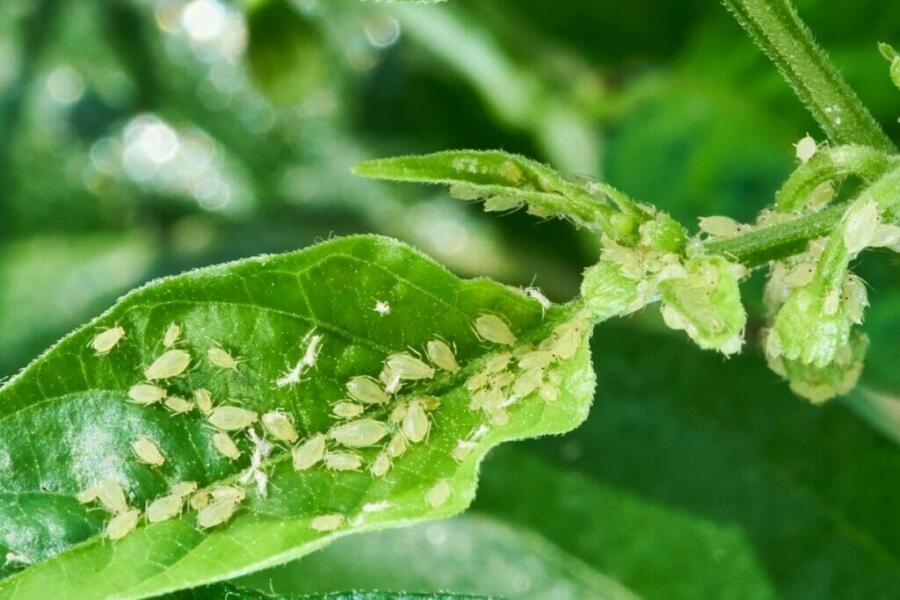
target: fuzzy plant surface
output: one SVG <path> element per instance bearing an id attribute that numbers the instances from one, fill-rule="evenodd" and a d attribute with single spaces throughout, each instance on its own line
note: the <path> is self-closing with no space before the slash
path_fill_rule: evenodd
<path id="1" fill-rule="evenodd" d="M 714 215 L 699 220 L 700 233 L 604 182 L 563 175 L 547 165 L 504 151 L 458 150 L 367 161 L 354 170 L 363 177 L 449 186 L 450 196 L 499 213 L 522 210 L 539 219 L 562 218 L 598 239 L 601 257 L 584 272 L 579 296 L 564 304 L 552 304 L 538 288 L 517 289 L 486 279 L 463 280 L 407 244 L 381 236 L 356 236 L 330 240 L 296 252 L 247 259 L 152 282 L 128 294 L 103 314 L 62 339 L 0 388 L 0 598 L 104 598 L 274 597 L 218 583 L 302 557 L 341 537 L 448 517 L 467 509 L 475 495 L 480 463 L 490 449 L 501 442 L 569 432 L 587 419 L 596 383 L 588 344 L 595 325 L 657 303 L 664 323 L 688 336 L 699 348 L 734 356 L 746 346 L 747 316 L 739 286 L 755 268 L 767 270 L 765 301 L 769 313 L 762 340 L 767 363 L 799 395 L 818 403 L 850 391 L 860 377 L 868 344 L 863 325 L 869 292 L 851 267 L 870 248 L 900 252 L 900 160 L 893 145 L 819 49 L 791 6 L 784 0 L 726 0 L 726 4 L 783 74 L 827 134 L 828 142 L 807 137 L 797 143 L 797 169 L 752 224 Z M 414 595 L 353 592 L 320 598 L 463 598 L 446 594 Z M 892 47 L 881 45 L 896 84 L 900 60 Z M 844 179 L 856 182 L 848 195 L 837 188 Z"/>

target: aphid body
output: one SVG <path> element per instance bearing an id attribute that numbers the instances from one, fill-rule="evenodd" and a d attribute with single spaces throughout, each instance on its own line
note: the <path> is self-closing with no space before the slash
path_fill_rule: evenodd
<path id="1" fill-rule="evenodd" d="M 431 488 L 427 492 L 425 497 L 426 501 L 431 508 L 438 508 L 446 503 L 452 495 L 452 488 L 448 480 L 442 479 Z"/>
<path id="2" fill-rule="evenodd" d="M 388 369 L 403 380 L 414 380 L 429 379 L 434 376 L 434 369 L 421 360 L 407 353 L 398 353 L 388 357 L 385 364 L 386 368 Z"/>
<path id="3" fill-rule="evenodd" d="M 374 477 L 382 477 L 389 471 L 392 465 L 390 457 L 386 452 L 380 452 L 373 461 L 370 467 L 370 471 Z"/>
<path id="4" fill-rule="evenodd" d="M 212 396 L 209 390 L 203 388 L 199 388 L 194 391 L 193 397 L 199 411 L 204 415 L 208 415 L 212 412 L 213 408 Z"/>
<path id="5" fill-rule="evenodd" d="M 242 501 L 245 497 L 245 493 L 243 489 L 235 486 L 225 485 L 218 485 L 210 489 L 210 493 L 214 501 L 222 500 L 226 499 L 238 502 Z"/>
<path id="6" fill-rule="evenodd" d="M 188 367 L 191 361 L 191 357 L 186 351 L 180 350 L 168 350 L 159 357 L 148 367 L 144 370 L 144 374 L 147 380 L 152 381 L 162 379 L 168 379 L 182 374 Z"/>
<path id="7" fill-rule="evenodd" d="M 165 330 L 163 340 L 163 346 L 166 348 L 170 348 L 176 344 L 180 337 L 182 330 L 181 326 L 175 323 L 170 323 Z"/>
<path id="8" fill-rule="evenodd" d="M 196 510 L 200 510 L 205 507 L 209 505 L 210 495 L 208 491 L 204 490 L 200 490 L 193 495 L 190 499 L 189 503 L 192 509 Z"/>
<path id="9" fill-rule="evenodd" d="M 128 396 L 131 402 L 144 406 L 148 406 L 159 402 L 167 396 L 167 390 L 151 384 L 142 383 L 132 386 L 128 391 Z"/>
<path id="10" fill-rule="evenodd" d="M 469 440 L 459 440 L 451 453 L 454 459 L 459 462 L 466 460 L 473 450 L 477 447 L 477 443 Z"/>
<path id="11" fill-rule="evenodd" d="M 108 479 L 104 479 L 96 484 L 96 497 L 107 510 L 114 513 L 122 513 L 128 510 L 127 502 L 123 488 L 115 481 Z"/>
<path id="12" fill-rule="evenodd" d="M 98 356 L 107 354 L 125 337 L 125 329 L 121 325 L 104 330 L 95 336 L 90 343 L 90 345 Z"/>
<path id="13" fill-rule="evenodd" d="M 533 368 L 520 373 L 512 387 L 512 393 L 519 398 L 523 398 L 531 394 L 538 388 L 542 381 L 543 377 L 543 370 L 540 368 Z"/>
<path id="14" fill-rule="evenodd" d="M 198 484 L 193 481 L 187 481 L 183 482 L 180 482 L 171 487 L 170 493 L 183 498 L 191 494 L 197 490 Z"/>
<path id="15" fill-rule="evenodd" d="M 275 410 L 263 414 L 261 419 L 263 426 L 269 434 L 277 440 L 289 443 L 295 442 L 299 436 L 290 418 L 285 412 Z"/>
<path id="16" fill-rule="evenodd" d="M 388 428 L 381 422 L 373 419 L 365 418 L 352 421 L 333 427 L 329 432 L 329 436 L 338 443 L 344 446 L 354 448 L 368 447 L 374 445 L 388 434 Z"/>
<path id="17" fill-rule="evenodd" d="M 527 353 L 519 357 L 518 362 L 519 367 L 524 370 L 547 367 L 554 359 L 554 356 L 552 352 L 545 350 L 536 350 Z"/>
<path id="18" fill-rule="evenodd" d="M 344 515 L 339 513 L 332 513 L 330 514 L 320 515 L 313 518 L 310 523 L 311 528 L 320 532 L 328 532 L 336 530 L 344 523 L 345 519 Z"/>
<path id="19" fill-rule="evenodd" d="M 439 368 L 452 373 L 456 373 L 460 367 L 450 346 L 445 342 L 436 339 L 426 343 L 426 352 L 430 361 Z"/>
<path id="20" fill-rule="evenodd" d="M 410 442 L 417 443 L 423 441 L 428 434 L 430 427 L 430 421 L 426 412 L 424 404 L 421 400 L 416 399 L 410 402 L 402 423 L 402 431 L 405 436 Z"/>
<path id="21" fill-rule="evenodd" d="M 200 509 L 197 515 L 197 524 L 202 529 L 206 529 L 223 524 L 232 518 L 240 502 L 232 498 L 221 498 L 223 499 L 214 500 L 204 507 Z"/>
<path id="22" fill-rule="evenodd" d="M 363 405 L 351 402 L 344 401 L 336 403 L 332 410 L 332 414 L 336 417 L 343 419 L 352 419 L 364 413 L 364 407 Z"/>
<path id="23" fill-rule="evenodd" d="M 215 408 L 208 416 L 208 421 L 216 428 L 226 431 L 238 431 L 246 428 L 258 420 L 257 412 L 234 406 L 223 405 Z"/>
<path id="24" fill-rule="evenodd" d="M 356 453 L 337 451 L 326 452 L 324 456 L 324 461 L 326 468 L 337 471 L 341 471 L 358 470 L 362 465 L 362 458 Z"/>
<path id="25" fill-rule="evenodd" d="M 476 318 L 474 325 L 474 329 L 476 333 L 480 338 L 496 344 L 512 346 L 516 343 L 517 339 L 505 321 L 496 315 L 485 313 Z"/>
<path id="26" fill-rule="evenodd" d="M 815 154 L 817 151 L 817 145 L 815 139 L 808 135 L 806 135 L 795 144 L 795 151 L 796 157 L 802 164 L 806 164 Z"/>
<path id="27" fill-rule="evenodd" d="M 326 436 L 323 434 L 316 434 L 301 444 L 293 448 L 292 453 L 293 466 L 295 470 L 300 471 L 307 470 L 323 460 L 326 449 Z"/>
<path id="28" fill-rule="evenodd" d="M 145 516 L 150 523 L 155 523 L 167 520 L 175 517 L 180 514 L 182 509 L 184 500 L 181 495 L 171 494 L 156 499 L 147 506 Z"/>
<path id="29" fill-rule="evenodd" d="M 164 405 L 175 414 L 184 414 L 193 410 L 194 404 L 184 398 L 177 396 L 168 396 L 164 402 Z"/>
<path id="30" fill-rule="evenodd" d="M 236 371 L 241 361 L 235 358 L 227 351 L 217 346 L 214 346 L 207 351 L 207 358 L 211 364 L 222 369 Z"/>
<path id="31" fill-rule="evenodd" d="M 219 453 L 231 460 L 236 460 L 241 457 L 241 452 L 231 437 L 227 433 L 219 431 L 214 434 L 212 440 L 214 446 Z"/>
<path id="32" fill-rule="evenodd" d="M 139 461 L 145 464 L 156 467 L 160 466 L 165 463 L 165 457 L 155 443 L 147 437 L 142 436 L 135 439 L 132 443 L 132 449 Z"/>
<path id="33" fill-rule="evenodd" d="M 355 400 L 364 404 L 386 404 L 389 400 L 389 396 L 378 384 L 373 378 L 366 376 L 355 376 L 348 381 L 346 385 L 346 389 L 349 395 Z"/>
<path id="34" fill-rule="evenodd" d="M 116 540 L 120 539 L 135 529 L 138 523 L 140 512 L 138 509 L 129 509 L 114 516 L 108 523 L 105 530 L 106 535 L 109 539 Z"/>
<path id="35" fill-rule="evenodd" d="M 550 308 L 552 303 L 543 293 L 539 288 L 535 287 L 528 287 L 524 289 L 527 296 L 538 303 L 541 307 L 543 311 Z"/>

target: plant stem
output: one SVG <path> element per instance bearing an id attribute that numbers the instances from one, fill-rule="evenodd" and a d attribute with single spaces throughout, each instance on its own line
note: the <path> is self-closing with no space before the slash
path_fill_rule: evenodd
<path id="1" fill-rule="evenodd" d="M 829 60 L 822 48 L 817 45 L 808 28 L 803 24 L 789 0 L 724 0 L 725 5 L 755 41 L 774 63 L 833 143 L 838 144 L 860 144 L 891 152 L 896 149 L 893 144 Z"/>

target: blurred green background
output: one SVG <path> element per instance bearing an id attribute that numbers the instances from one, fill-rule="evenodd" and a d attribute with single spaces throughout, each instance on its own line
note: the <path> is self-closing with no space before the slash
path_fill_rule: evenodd
<path id="1" fill-rule="evenodd" d="M 391 185 L 353 178 L 348 167 L 366 158 L 456 148 L 501 148 L 535 157 L 569 173 L 601 178 L 695 226 L 697 216 L 722 213 L 748 221 L 767 204 L 794 164 L 792 142 L 819 131 L 775 71 L 718 3 L 695 0 L 457 0 L 435 5 L 394 5 L 354 0 L 3 0 L 0 4 L 0 377 L 14 373 L 54 340 L 111 304 L 117 296 L 149 279 L 240 257 L 298 249 L 331 236 L 373 231 L 408 241 L 463 275 L 487 275 L 514 285 L 538 284 L 554 300 L 566 300 L 577 290 L 579 272 L 597 257 L 597 242 L 560 222 L 541 222 L 519 213 L 498 218 L 451 200 L 442 189 Z M 873 341 L 861 387 L 849 398 L 816 409 L 795 398 L 765 366 L 754 346 L 761 318 L 761 273 L 744 286 L 752 322 L 746 354 L 730 361 L 702 352 L 662 326 L 652 310 L 598 330 L 594 344 L 599 384 L 592 417 L 581 430 L 563 438 L 504 448 L 487 460 L 475 510 L 456 521 L 346 540 L 297 564 L 250 577 L 246 584 L 268 590 L 306 592 L 358 588 L 462 591 L 532 598 L 648 597 L 653 598 L 900 598 L 900 403 L 898 258 L 885 252 L 867 254 L 858 269 L 871 289 L 866 329 Z M 900 139 L 900 94 L 891 86 L 876 41 L 900 42 L 900 2 L 803 0 L 798 10 L 892 138 Z"/>

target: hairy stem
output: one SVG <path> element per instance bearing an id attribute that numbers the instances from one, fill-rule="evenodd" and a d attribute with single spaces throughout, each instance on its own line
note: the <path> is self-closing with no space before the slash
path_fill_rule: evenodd
<path id="1" fill-rule="evenodd" d="M 774 63 L 833 143 L 840 144 L 862 144 L 890 152 L 894 150 L 894 145 L 814 40 L 810 31 L 801 21 L 789 0 L 724 0 L 725 5 L 755 41 Z"/>

